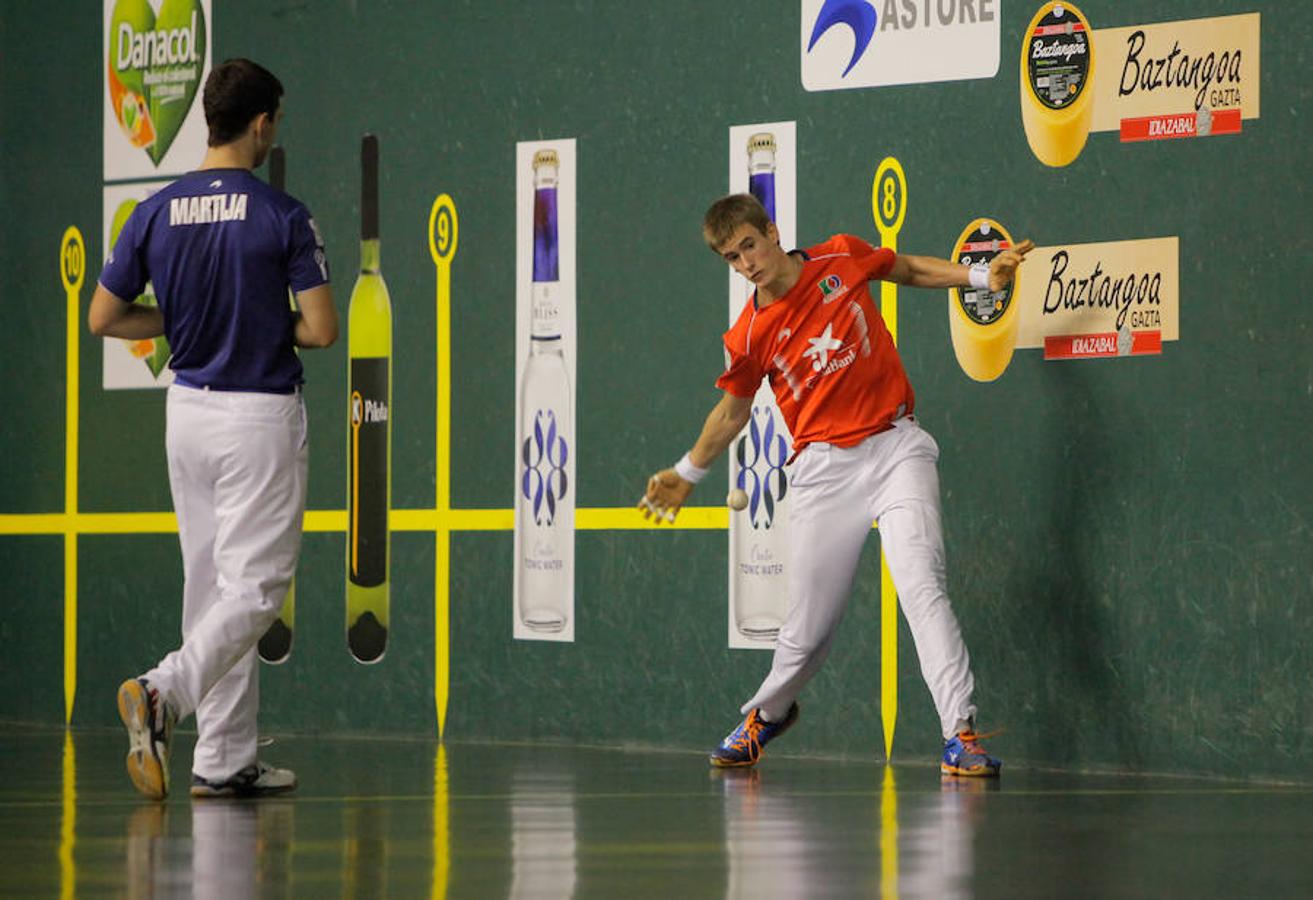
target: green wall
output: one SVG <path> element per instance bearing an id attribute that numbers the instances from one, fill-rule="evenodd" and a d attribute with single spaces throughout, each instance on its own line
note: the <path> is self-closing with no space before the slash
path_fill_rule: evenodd
<path id="1" fill-rule="evenodd" d="M 798 79 L 799 4 L 502 2 L 276 4 L 214 0 L 214 57 L 252 56 L 284 80 L 289 190 L 309 203 L 326 235 L 342 314 L 357 265 L 358 140 L 368 130 L 382 140 L 382 260 L 394 308 L 393 508 L 432 509 L 435 472 L 435 281 L 425 230 L 433 197 L 450 192 L 460 213 L 460 243 L 453 270 L 452 503 L 457 509 L 510 507 L 515 383 L 515 141 L 574 136 L 578 141 L 578 506 L 630 506 L 649 472 L 676 459 L 697 434 L 722 362 L 725 272 L 697 231 L 702 209 L 725 188 L 728 125 L 797 120 L 800 235 L 853 231 L 873 239 L 869 184 L 880 159 L 896 155 L 906 171 L 912 199 L 898 245 L 904 251 L 946 255 L 965 222 L 986 213 L 1044 245 L 1179 235 L 1182 337 L 1154 358 L 1046 363 L 1036 351 L 1020 351 L 997 383 L 969 382 L 952 356 L 943 292 L 900 291 L 899 341 L 923 422 L 939 441 L 951 591 L 973 657 L 984 726 L 1009 730 L 992 745 L 1009 762 L 1307 780 L 1313 740 L 1309 637 L 1313 632 L 1313 337 L 1303 284 L 1311 258 L 1309 70 L 1313 7 L 1295 3 L 1180 0 L 1082 4 L 1097 28 L 1262 11 L 1263 115 L 1237 136 L 1128 145 L 1096 133 L 1073 165 L 1047 170 L 1029 152 L 1018 116 L 1016 59 L 1021 33 L 1039 3 L 1001 2 L 1002 63 L 995 79 L 807 94 Z M 644 743 L 703 749 L 718 740 L 769 665 L 767 654 L 725 649 L 725 537 L 723 531 L 584 531 L 578 534 L 575 644 L 511 641 L 511 533 L 456 533 L 451 542 L 451 738 Z M 65 304 L 55 260 L 61 232 L 74 223 L 101 260 L 101 6 L 21 2 L 0 13 L 0 218 L 9 324 L 0 334 L 8 407 L 1 443 L 0 512 L 12 533 L 18 516 L 63 510 Z M 343 535 L 308 534 L 298 578 L 298 639 L 291 663 L 263 672 L 265 730 L 433 735 L 433 539 L 423 532 L 393 534 L 393 644 L 379 666 L 352 663 L 343 640 Z M 174 645 L 180 616 L 180 560 L 171 534 L 80 536 L 77 726 L 113 725 L 113 688 Z M 82 332 L 79 503 L 84 513 L 168 511 L 161 392 L 100 390 L 101 343 Z M 56 723 L 62 719 L 63 537 L 0 534 L 4 579 L 0 632 L 7 642 L 0 721 Z M 878 540 L 872 538 L 834 655 L 805 697 L 805 725 L 788 737 L 789 751 L 880 756 Z M 310 509 L 344 508 L 346 342 L 306 356 L 312 442 Z M 901 628 L 898 758 L 932 760 L 939 739 L 906 627 Z M 714 486 L 694 498 L 711 506 L 721 498 Z"/>

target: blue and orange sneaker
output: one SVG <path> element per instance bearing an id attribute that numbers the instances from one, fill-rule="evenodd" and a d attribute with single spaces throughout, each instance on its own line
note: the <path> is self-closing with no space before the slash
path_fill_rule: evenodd
<path id="1" fill-rule="evenodd" d="M 1002 762 L 990 756 L 979 742 L 993 735 L 981 735 L 969 729 L 963 729 L 945 743 L 941 764 L 941 773 L 947 775 L 973 777 L 998 777 Z"/>
<path id="2" fill-rule="evenodd" d="M 799 708 L 796 701 L 790 708 L 785 718 L 777 722 L 767 722 L 760 717 L 760 710 L 755 709 L 710 753 L 709 760 L 713 766 L 724 767 L 752 766 L 758 762 L 766 744 L 784 732 L 796 722 L 799 714 Z"/>

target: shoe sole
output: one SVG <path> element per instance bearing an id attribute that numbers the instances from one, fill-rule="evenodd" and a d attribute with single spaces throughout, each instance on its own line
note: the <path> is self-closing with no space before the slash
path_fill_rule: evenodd
<path id="1" fill-rule="evenodd" d="M 162 800 L 167 797 L 168 789 L 167 769 L 163 761 L 158 756 L 151 733 L 149 722 L 149 696 L 138 680 L 133 679 L 124 682 L 118 692 L 117 701 L 120 717 L 128 733 L 130 746 L 126 758 L 126 766 L 130 779 L 138 791 L 149 799 Z"/>
<path id="2" fill-rule="evenodd" d="M 190 790 L 191 797 L 199 799 L 256 799 L 286 794 L 296 790 L 297 786 L 295 782 L 289 786 L 273 788 L 239 789 L 228 787 L 214 787 L 203 785 L 193 785 Z"/>
<path id="3" fill-rule="evenodd" d="M 710 763 L 713 767 L 722 768 L 745 768 L 754 766 L 757 761 L 733 761 L 725 760 L 712 756 L 708 758 Z"/>
<path id="4" fill-rule="evenodd" d="M 978 778 L 998 777 L 1000 772 L 1000 768 L 995 768 L 983 767 L 972 769 L 964 769 L 943 764 L 941 764 L 941 773 L 945 775 Z"/>

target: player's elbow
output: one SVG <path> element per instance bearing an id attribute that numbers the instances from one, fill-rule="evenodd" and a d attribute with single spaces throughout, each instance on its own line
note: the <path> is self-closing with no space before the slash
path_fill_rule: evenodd
<path id="1" fill-rule="evenodd" d="M 331 347 L 337 340 L 339 336 L 339 329 L 336 321 L 329 322 L 317 322 L 305 328 L 301 343 L 304 347 L 316 349 L 325 349 Z"/>
<path id="2" fill-rule="evenodd" d="M 103 337 L 107 336 L 108 323 L 104 319 L 102 315 L 98 314 L 97 310 L 93 307 L 88 314 L 87 323 L 90 333 L 94 336 L 99 337 Z"/>
<path id="3" fill-rule="evenodd" d="M 87 317 L 87 325 L 90 332 L 93 336 L 100 337 L 112 336 L 111 331 L 116 321 L 117 317 L 113 314 L 113 310 L 106 304 L 92 302 Z"/>
<path id="4" fill-rule="evenodd" d="M 339 331 L 337 323 L 335 322 L 322 332 L 320 339 L 319 348 L 324 349 L 333 346 L 337 341 L 339 337 Z"/>
<path id="5" fill-rule="evenodd" d="M 326 284 L 297 295 L 297 302 L 300 310 L 297 316 L 297 341 L 300 346 L 320 349 L 330 347 L 337 341 L 339 334 L 338 316 L 334 306 L 330 288 Z"/>

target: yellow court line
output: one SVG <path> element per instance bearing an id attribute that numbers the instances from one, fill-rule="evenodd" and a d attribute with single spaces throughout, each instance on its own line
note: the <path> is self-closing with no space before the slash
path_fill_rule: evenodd
<path id="1" fill-rule="evenodd" d="M 30 536 L 74 534 L 97 535 L 122 534 L 168 534 L 177 532 L 176 516 L 171 512 L 70 513 L 0 514 L 0 535 Z M 634 507 L 613 508 L 582 508 L 576 510 L 575 530 L 650 530 L 654 531 L 721 530 L 728 528 L 728 510 L 724 507 L 685 507 L 674 524 L 646 521 Z M 451 532 L 506 531 L 514 528 L 514 509 L 446 509 L 446 525 L 437 509 L 391 509 L 388 525 L 393 532 L 426 532 L 440 529 Z M 347 529 L 347 510 L 306 510 L 302 529 L 307 532 L 344 533 Z"/>
<path id="2" fill-rule="evenodd" d="M 431 208 L 428 225 L 428 242 L 436 270 L 436 361 L 435 520 L 432 528 L 435 538 L 434 611 L 434 701 L 439 741 L 443 738 L 449 700 L 450 670 L 450 513 L 451 441 L 450 415 L 451 405 L 451 270 L 459 238 L 458 216 L 453 199 L 444 192 L 436 198 Z M 435 867 L 433 895 L 438 896 L 439 873 Z M 446 888 L 445 869 L 441 879 L 444 896 Z M 439 747 L 439 760 L 446 762 Z"/>
<path id="3" fill-rule="evenodd" d="M 897 596 L 882 546 L 881 553 L 881 718 L 887 760 L 891 758 L 898 706 Z M 905 174 L 899 161 L 893 157 L 886 157 L 878 166 L 872 184 L 872 213 L 884 247 L 896 253 L 898 235 L 906 215 L 908 194 Z M 897 284 L 887 280 L 881 282 L 881 314 L 895 344 L 898 336 Z"/>
<path id="4" fill-rule="evenodd" d="M 66 293 L 66 372 L 65 485 L 64 510 L 66 516 L 76 516 L 78 509 L 79 402 L 80 390 L 79 372 L 80 324 L 80 290 L 84 282 L 86 263 L 85 244 L 78 228 L 69 225 L 61 237 L 59 265 L 61 281 Z M 63 646 L 65 722 L 70 723 L 75 698 L 77 650 L 77 531 L 64 531 L 64 625 Z"/>
<path id="5" fill-rule="evenodd" d="M 48 513 L 44 514 L 0 514 L 0 535 L 128 534 L 177 533 L 176 517 L 172 513 Z"/>

